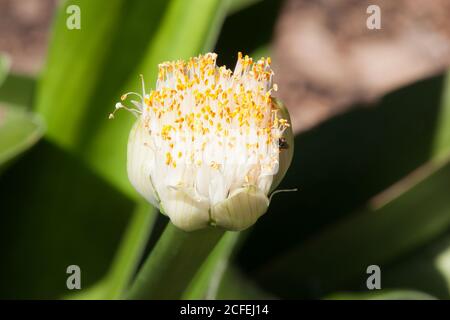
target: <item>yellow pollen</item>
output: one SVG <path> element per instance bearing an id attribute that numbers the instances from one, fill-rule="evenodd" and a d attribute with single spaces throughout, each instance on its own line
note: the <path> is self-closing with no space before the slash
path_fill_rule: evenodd
<path id="1" fill-rule="evenodd" d="M 170 152 L 167 152 L 166 155 L 166 165 L 170 165 L 173 159 L 172 160 L 172 156 Z"/>
<path id="2" fill-rule="evenodd" d="M 172 151 L 166 153 L 165 161 L 167 165 L 176 166 L 174 158 L 192 159 L 191 163 L 202 165 L 198 153 L 210 150 L 212 143 L 227 149 L 240 149 L 244 146 L 258 154 L 269 148 L 265 145 L 277 145 L 278 138 L 289 125 L 287 119 L 282 119 L 272 101 L 271 93 L 278 90 L 278 86 L 272 83 L 273 72 L 270 67 L 271 61 L 270 57 L 255 61 L 247 55 L 238 52 L 235 72 L 223 66 L 216 66 L 216 54 L 210 53 L 191 58 L 185 62 L 181 60 L 164 62 L 159 65 L 156 89 L 144 95 L 142 115 L 146 117 L 150 134 L 159 138 L 164 149 Z M 218 169 L 220 165 L 208 162 L 212 167 Z M 174 151 L 174 141 L 180 141 Z M 127 97 L 127 93 L 120 98 L 124 101 Z M 244 140 L 240 140 L 240 135 L 247 136 Z"/>

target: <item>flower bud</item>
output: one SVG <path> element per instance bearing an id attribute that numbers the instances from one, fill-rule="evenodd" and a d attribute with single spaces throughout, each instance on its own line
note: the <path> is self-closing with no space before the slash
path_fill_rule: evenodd
<path id="1" fill-rule="evenodd" d="M 225 67 L 216 67 L 216 54 L 209 53 L 186 61 L 167 62 L 160 64 L 156 88 L 148 94 L 144 92 L 139 101 L 132 101 L 136 108 L 130 109 L 118 103 L 119 109 L 124 108 L 136 114 L 138 118 L 129 135 L 127 168 L 130 181 L 138 192 L 170 218 L 173 224 L 186 231 L 190 231 L 210 226 L 222 227 L 228 230 L 242 230 L 251 226 L 266 212 L 269 205 L 268 194 L 280 183 L 290 164 L 293 153 L 293 137 L 288 114 L 282 103 L 270 96 L 276 86 L 272 84 L 273 73 L 270 67 L 270 59 L 263 58 L 256 62 L 247 56 L 239 55 L 237 64 L 233 72 Z"/>

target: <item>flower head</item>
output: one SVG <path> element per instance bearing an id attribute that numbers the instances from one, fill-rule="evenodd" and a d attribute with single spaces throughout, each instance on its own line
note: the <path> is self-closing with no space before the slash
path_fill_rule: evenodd
<path id="1" fill-rule="evenodd" d="M 234 71 L 216 65 L 216 54 L 209 53 L 184 61 L 163 62 L 159 67 L 156 89 L 142 95 L 138 101 L 133 101 L 135 108 L 127 108 L 137 115 L 137 120 L 130 134 L 128 146 L 128 177 L 137 191 L 169 217 L 176 226 L 189 231 L 212 225 L 220 226 L 230 230 L 241 230 L 250 226 L 267 210 L 269 203 L 268 193 L 278 185 L 292 158 L 292 134 L 287 113 L 270 95 L 277 87 L 272 84 L 273 72 L 270 67 L 270 58 L 263 58 L 256 62 L 240 53 Z M 120 102 L 115 108 L 126 108 Z M 124 94 L 122 100 L 128 97 Z"/>

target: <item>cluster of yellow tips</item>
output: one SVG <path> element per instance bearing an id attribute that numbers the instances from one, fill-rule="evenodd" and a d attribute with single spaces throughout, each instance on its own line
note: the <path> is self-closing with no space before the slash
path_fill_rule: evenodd
<path id="1" fill-rule="evenodd" d="M 126 107 L 121 103 L 116 104 L 116 109 L 125 108 L 139 117 L 130 135 L 128 150 L 128 165 L 129 177 L 136 189 L 150 201 L 164 210 L 178 226 L 189 229 L 210 223 L 219 223 L 226 206 L 224 201 L 230 198 L 257 197 L 261 207 L 253 206 L 247 210 L 251 215 L 238 226 L 235 220 L 221 223 L 228 228 L 239 229 L 258 218 L 268 206 L 267 195 L 278 173 L 284 175 L 285 171 L 280 152 L 285 144 L 284 132 L 289 126 L 288 120 L 283 118 L 280 106 L 273 102 L 271 95 L 278 87 L 272 83 L 273 74 L 270 57 L 256 61 L 239 53 L 236 65 L 233 71 L 223 66 L 216 66 L 216 53 L 209 53 L 183 61 L 182 60 L 160 63 L 155 89 L 146 94 L 144 87 L 142 95 L 136 93 L 128 93 L 122 96 L 122 102 L 131 94 L 137 95 L 141 99 L 132 102 L 135 107 Z M 180 212 L 180 205 L 195 213 L 186 216 Z M 192 222 L 194 215 L 198 221 Z"/>
<path id="2" fill-rule="evenodd" d="M 182 60 L 160 63 L 156 89 L 143 97 L 144 103 L 139 108 L 145 118 L 146 126 L 152 133 L 166 141 L 169 147 L 166 153 L 166 163 L 176 167 L 176 160 L 185 156 L 185 150 L 172 151 L 176 148 L 175 136 L 183 140 L 190 139 L 192 144 L 201 139 L 200 151 L 204 151 L 208 142 L 205 136 L 224 137 L 230 138 L 216 141 L 221 147 L 226 140 L 228 148 L 234 148 L 237 137 L 235 134 L 249 136 L 245 146 L 255 154 L 258 153 L 258 148 L 267 148 L 259 144 L 270 144 L 278 139 L 283 129 L 289 125 L 286 120 L 278 117 L 277 111 L 272 105 L 271 91 L 276 89 L 276 85 L 272 86 L 272 80 L 273 72 L 270 68 L 271 58 L 262 58 L 256 62 L 251 58 L 238 53 L 238 60 L 234 72 L 224 67 L 216 67 L 216 54 L 210 53 L 182 61 Z M 191 150 L 187 160 L 199 164 L 204 160 L 196 156 L 196 150 Z M 211 161 L 212 166 L 218 166 L 217 161 Z M 121 99 L 126 99 L 127 95 L 123 95 Z"/>

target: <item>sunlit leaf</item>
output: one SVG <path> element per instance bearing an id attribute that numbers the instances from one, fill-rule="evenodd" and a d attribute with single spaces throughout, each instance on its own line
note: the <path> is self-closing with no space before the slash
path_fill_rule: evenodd
<path id="1" fill-rule="evenodd" d="M 8 57 L 0 54 L 0 87 L 1 87 L 4 80 L 6 78 L 10 68 L 10 61 Z"/>
<path id="2" fill-rule="evenodd" d="M 326 299 L 335 300 L 435 300 L 436 298 L 426 293 L 410 290 L 375 290 L 374 292 L 354 293 L 339 293 L 328 296 Z"/>
<path id="3" fill-rule="evenodd" d="M 42 119 L 37 116 L 19 109 L 0 105 L 0 171 L 3 171 L 4 167 L 16 157 L 35 144 L 40 139 L 44 132 L 44 125 Z"/>
<path id="4" fill-rule="evenodd" d="M 83 19 L 81 30 L 68 30 L 65 25 L 67 16 L 63 7 L 58 14 L 47 66 L 38 89 L 37 110 L 43 114 L 48 123 L 48 137 L 66 149 L 80 156 L 92 165 L 95 170 L 127 194 L 136 196 L 127 179 L 125 169 L 126 145 L 130 128 L 134 118 L 129 114 L 117 114 L 115 121 L 107 121 L 108 116 L 123 93 L 130 90 L 141 93 L 139 74 L 144 75 L 148 89 L 152 88 L 155 82 L 158 64 L 165 60 L 186 58 L 205 51 L 211 46 L 226 12 L 223 8 L 227 1 L 209 0 L 185 1 L 181 0 L 133 1 L 114 0 L 110 1 L 97 1 L 76 0 L 68 2 L 79 4 Z"/>

